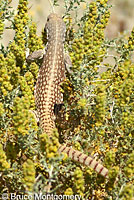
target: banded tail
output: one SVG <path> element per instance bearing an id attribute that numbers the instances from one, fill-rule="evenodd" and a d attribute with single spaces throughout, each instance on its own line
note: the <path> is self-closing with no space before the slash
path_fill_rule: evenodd
<path id="1" fill-rule="evenodd" d="M 96 172 L 100 174 L 106 178 L 108 178 L 108 169 L 106 168 L 94 159 L 92 157 L 88 156 L 85 154 L 77 150 L 72 149 L 74 148 L 68 147 L 65 145 L 60 145 L 59 149 L 58 150 L 59 153 L 62 153 L 63 152 L 67 154 L 69 158 L 70 158 L 75 161 L 79 161 L 78 162 L 83 164 L 84 165 L 88 166 L 95 170 Z"/>

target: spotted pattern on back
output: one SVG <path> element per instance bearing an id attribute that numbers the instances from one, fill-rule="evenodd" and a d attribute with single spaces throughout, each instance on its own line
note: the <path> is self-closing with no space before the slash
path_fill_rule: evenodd
<path id="1" fill-rule="evenodd" d="M 37 111 L 39 115 L 39 119 L 41 128 L 49 135 L 51 135 L 51 130 L 55 127 L 54 118 L 54 105 L 63 103 L 63 96 L 61 92 L 60 91 L 60 85 L 63 80 L 64 80 L 65 76 L 64 56 L 63 52 L 64 48 L 64 40 L 65 28 L 66 30 L 65 24 L 59 15 L 53 13 L 48 16 L 47 22 L 45 27 L 47 31 L 48 42 L 47 44 L 46 51 L 44 56 L 42 65 L 39 71 L 39 73 L 36 85 L 35 98 L 36 103 L 37 107 Z"/>

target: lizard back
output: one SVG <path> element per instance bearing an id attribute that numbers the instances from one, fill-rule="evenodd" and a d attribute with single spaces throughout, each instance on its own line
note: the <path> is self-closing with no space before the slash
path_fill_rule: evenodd
<path id="1" fill-rule="evenodd" d="M 66 28 L 65 24 L 60 16 L 54 13 L 53 13 L 48 16 L 47 21 L 45 28 L 47 32 L 47 38 L 48 40 L 42 65 L 39 71 L 38 79 L 37 80 L 35 94 L 35 98 L 37 109 L 38 114 L 39 116 L 40 126 L 43 130 L 43 131 L 49 135 L 51 135 L 51 130 L 55 127 L 54 118 L 54 105 L 57 104 L 62 104 L 63 100 L 63 96 L 61 92 L 60 91 L 60 85 L 63 80 L 64 80 L 65 76 L 64 54 L 64 37 Z"/>

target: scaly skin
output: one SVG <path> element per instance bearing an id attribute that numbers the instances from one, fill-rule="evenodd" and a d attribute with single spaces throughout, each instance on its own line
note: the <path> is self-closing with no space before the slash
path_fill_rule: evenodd
<path id="1" fill-rule="evenodd" d="M 52 132 L 55 127 L 54 114 L 54 105 L 57 104 L 62 104 L 63 102 L 63 96 L 61 92 L 60 91 L 60 85 L 64 79 L 65 77 L 64 51 L 64 38 L 66 28 L 65 24 L 62 19 L 59 15 L 53 13 L 48 16 L 47 22 L 45 27 L 47 31 L 48 41 L 45 54 L 44 54 L 42 66 L 39 71 L 39 75 L 37 80 L 35 94 L 36 103 L 40 126 L 44 132 L 51 136 Z M 99 163 L 94 159 L 93 158 L 82 153 L 72 148 L 65 145 L 60 145 L 59 148 L 59 153 L 65 152 L 71 159 L 79 162 L 85 165 L 89 166 L 104 177 L 108 177 L 108 170 Z"/>
<path id="2" fill-rule="evenodd" d="M 63 52 L 64 48 L 63 44 L 65 31 L 65 25 L 63 21 L 59 16 L 55 14 L 51 14 L 48 18 L 45 29 L 46 28 L 48 36 L 48 41 L 46 49 L 46 52 L 44 56 L 42 66 L 40 70 L 39 69 L 39 74 L 36 85 L 35 99 L 36 99 L 37 110 L 39 117 L 40 126 L 43 130 L 45 132 L 49 135 L 51 135 L 52 131 L 53 130 L 55 126 L 54 119 L 54 106 L 55 104 L 59 104 L 63 102 L 63 96 L 61 92 L 60 91 L 60 85 L 63 80 L 64 80 L 65 76 L 64 56 Z"/>

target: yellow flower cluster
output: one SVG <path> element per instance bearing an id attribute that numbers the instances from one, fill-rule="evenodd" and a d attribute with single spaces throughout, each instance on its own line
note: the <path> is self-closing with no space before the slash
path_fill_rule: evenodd
<path id="1" fill-rule="evenodd" d="M 128 47 L 130 51 L 133 51 L 134 49 L 134 27 L 131 33 L 131 35 L 128 40 Z"/>
<path id="2" fill-rule="evenodd" d="M 120 194 L 119 197 L 123 200 L 133 200 L 134 198 L 134 185 L 130 184 L 127 184 L 127 186 L 126 184 L 124 188 L 123 186 L 123 189 Z"/>
<path id="3" fill-rule="evenodd" d="M 72 188 L 67 188 L 64 193 L 66 195 L 73 195 L 73 193 Z"/>
<path id="4" fill-rule="evenodd" d="M 125 61 L 125 62 L 119 65 L 117 71 L 114 73 L 113 78 L 113 80 L 110 89 L 113 94 L 113 96 L 117 105 L 117 106 L 121 107 L 122 111 L 122 128 L 123 130 L 125 126 L 127 129 L 132 127 L 134 123 L 134 119 L 133 115 L 134 111 L 134 104 L 132 100 L 133 98 L 132 93 L 133 95 L 134 81 L 133 83 L 134 77 L 134 64 L 133 64 L 129 61 Z M 132 115 L 129 114 L 130 110 L 129 110 L 131 107 L 131 111 Z"/>
<path id="5" fill-rule="evenodd" d="M 84 55 L 84 51 L 83 47 L 84 41 L 82 37 L 81 38 L 77 38 L 73 41 L 72 48 L 70 55 L 72 62 L 74 68 L 78 68 L 79 67 L 83 60 Z"/>
<path id="6" fill-rule="evenodd" d="M 20 149 L 18 143 L 14 142 L 8 141 L 6 147 L 6 152 L 7 158 L 11 160 L 11 162 L 15 162 L 16 159 L 20 151 Z"/>
<path id="7" fill-rule="evenodd" d="M 89 10 L 87 15 L 87 19 L 84 24 L 83 31 L 83 35 L 80 37 L 75 39 L 72 45 L 72 50 L 70 53 L 71 58 L 73 63 L 73 66 L 77 68 L 82 64 L 84 58 L 85 59 L 87 63 L 88 62 L 92 61 L 92 67 L 97 64 L 99 65 L 101 61 L 102 61 L 106 51 L 105 47 L 102 46 L 102 43 L 104 39 L 104 29 L 108 22 L 109 16 L 110 18 L 110 13 L 108 9 L 109 8 L 105 8 L 104 13 L 104 14 L 99 15 L 98 8 L 100 4 L 104 7 L 106 7 L 105 5 L 107 5 L 107 1 L 105 0 L 106 1 L 91 2 L 89 6 Z"/>
<path id="8" fill-rule="evenodd" d="M 3 17 L 4 11 L 2 5 L 3 2 L 0 0 L 0 39 L 2 34 L 3 34 L 4 28 L 4 15 Z"/>
<path id="9" fill-rule="evenodd" d="M 8 73 L 7 67 L 7 63 L 6 60 L 2 54 L 0 54 L 0 61 L 1 59 L 0 66 L 0 79 L 1 91 L 4 96 L 7 96 L 8 92 L 10 92 L 12 89 L 13 88 L 10 82 L 10 77 Z"/>
<path id="10" fill-rule="evenodd" d="M 34 86 L 34 81 L 33 76 L 31 72 L 26 72 L 25 76 L 24 77 L 22 76 L 19 77 L 19 79 L 18 83 L 20 84 L 20 88 L 22 92 L 23 97 L 24 96 L 27 96 L 29 100 L 30 105 L 29 108 L 33 110 L 34 108 L 35 110 L 34 94 L 33 96 Z"/>
<path id="11" fill-rule="evenodd" d="M 100 6 L 104 7 L 108 6 L 107 5 L 108 0 L 96 0 L 99 4 L 100 2 Z"/>
<path id="12" fill-rule="evenodd" d="M 41 164 L 39 160 L 35 163 L 34 164 L 36 171 L 37 174 L 40 173 L 44 175 L 44 176 L 48 178 L 49 174 L 48 176 L 48 172 L 46 172 L 46 170 L 42 164 Z"/>
<path id="13" fill-rule="evenodd" d="M 134 71 L 134 65 L 129 62 L 131 61 L 125 61 L 123 64 L 119 65 L 117 70 L 115 74 L 115 77 L 116 79 L 113 85 L 114 85 L 115 93 L 115 98 L 119 97 L 121 97 L 117 99 L 118 104 L 122 106 L 123 106 L 129 103 L 130 102 L 130 98 L 129 97 L 131 93 L 132 95 L 132 91 L 134 84 L 133 85 Z M 119 91 L 116 91 L 116 87 L 117 89 Z M 125 81 L 127 78 L 127 82 Z"/>
<path id="14" fill-rule="evenodd" d="M 88 57 L 88 61 L 94 60 L 96 61 L 92 63 L 92 65 L 101 64 L 99 63 L 103 60 L 103 56 L 105 55 L 105 47 L 102 46 L 102 43 L 104 39 L 104 29 L 107 23 L 110 16 L 110 13 L 108 9 L 106 9 L 104 10 L 104 14 L 99 15 L 98 8 L 101 3 L 101 7 L 102 6 L 106 4 L 106 1 L 103 1 L 103 5 L 102 2 L 99 4 L 95 2 L 91 2 L 89 6 L 89 12 L 88 19 L 85 23 L 84 31 L 84 35 L 86 46 L 87 53 Z"/>
<path id="15" fill-rule="evenodd" d="M 134 49 L 134 27 L 131 32 L 131 35 L 129 36 L 127 44 L 124 44 L 123 47 L 124 51 L 125 49 L 124 57 L 125 59 L 125 55 L 126 57 L 129 53 L 129 51 L 133 51 Z"/>
<path id="16" fill-rule="evenodd" d="M 81 151 L 81 146 L 80 142 L 76 141 L 73 141 L 72 144 L 75 149 Z M 80 129 L 79 128 L 75 128 L 74 132 L 76 133 L 74 134 L 78 134 L 80 131 Z"/>
<path id="17" fill-rule="evenodd" d="M 4 24 L 2 20 L 0 20 L 0 37 L 3 33 L 4 29 Z"/>
<path id="18" fill-rule="evenodd" d="M 37 124 L 35 120 L 34 115 L 28 110 L 30 110 L 30 106 L 29 97 L 25 95 L 25 96 L 21 98 L 17 97 L 14 100 L 14 104 L 12 108 L 13 112 L 13 125 L 12 130 L 13 134 L 17 135 L 21 135 L 25 136 L 27 134 L 31 127 L 32 127 L 33 130 L 33 127 L 36 132 L 37 130 Z"/>
<path id="19" fill-rule="evenodd" d="M 36 82 L 38 74 L 39 69 L 38 65 L 34 62 L 33 61 L 30 65 L 30 68 L 29 66 L 30 70 L 29 68 L 30 71 L 32 74 L 34 78 L 35 83 Z"/>
<path id="20" fill-rule="evenodd" d="M 0 102 L 0 118 L 4 113 L 4 107 L 2 102 Z"/>
<path id="21" fill-rule="evenodd" d="M 43 43 L 41 39 L 41 38 L 36 35 L 37 28 L 35 23 L 33 22 L 29 28 L 30 29 L 29 33 L 28 46 L 29 50 L 30 48 L 30 53 L 31 53 L 39 49 L 43 49 Z"/>
<path id="22" fill-rule="evenodd" d="M 32 73 L 28 71 L 24 74 L 26 75 L 24 76 L 27 83 L 30 88 L 31 91 L 34 92 L 34 78 Z"/>
<path id="23" fill-rule="evenodd" d="M 105 86 L 103 85 L 98 85 L 96 89 L 96 95 L 97 95 L 95 99 L 95 105 L 96 103 L 95 108 L 95 114 L 96 126 L 100 126 L 103 122 L 105 118 L 106 110 L 105 106 L 106 102 L 106 97 Z"/>
<path id="24" fill-rule="evenodd" d="M 103 200 L 106 196 L 107 198 L 107 195 L 105 191 L 105 189 L 97 189 L 99 190 L 95 190 L 95 196 L 97 200 Z M 92 198 L 92 197 L 91 196 L 91 198 Z"/>
<path id="25" fill-rule="evenodd" d="M 10 164 L 7 162 L 5 152 L 3 151 L 3 147 L 1 143 L 0 146 L 0 171 L 3 171 L 9 168 L 10 168 Z"/>
<path id="26" fill-rule="evenodd" d="M 22 181 L 27 191 L 33 191 L 33 187 L 35 180 L 35 171 L 34 164 L 32 160 L 29 159 L 25 162 L 24 163 L 22 167 L 22 171 L 23 175 Z"/>
<path id="27" fill-rule="evenodd" d="M 84 184 L 85 183 L 84 180 L 83 173 L 81 169 L 78 167 L 77 167 L 74 172 L 72 179 L 74 182 L 74 189 L 75 193 L 81 195 L 83 198 L 84 194 L 84 189 L 85 191 Z"/>
<path id="28" fill-rule="evenodd" d="M 126 163 L 126 167 L 124 168 L 124 172 L 128 178 L 129 178 L 133 177 L 134 173 L 134 150 L 129 156 L 129 158 Z"/>
<path id="29" fill-rule="evenodd" d="M 109 171 L 109 180 L 106 186 L 106 189 L 110 191 L 111 190 L 116 186 L 116 185 L 115 181 L 119 172 L 119 167 L 118 166 L 114 166 L 110 168 Z"/>
<path id="30" fill-rule="evenodd" d="M 68 24 L 66 28 L 66 38 L 65 38 L 68 45 L 70 42 L 71 41 L 75 38 L 74 37 L 75 30 L 72 23 L 72 17 L 71 16 L 67 16 L 64 18 L 64 22 Z M 68 48 L 65 42 L 65 50 L 66 48 L 68 52 Z"/>
<path id="31" fill-rule="evenodd" d="M 25 34 L 25 30 L 28 23 L 28 12 L 27 14 L 28 9 L 27 7 L 28 1 L 26 0 L 20 0 L 19 2 L 18 9 L 17 7 L 18 12 L 16 16 L 14 17 L 15 31 L 15 41 L 12 42 L 10 46 L 11 51 L 13 52 L 16 58 L 17 64 L 22 66 L 25 60 L 26 55 L 25 54 L 25 43 L 26 45 L 25 36 L 26 38 Z"/>
<path id="32" fill-rule="evenodd" d="M 82 98 L 77 102 L 78 106 L 77 104 L 78 109 L 84 109 L 86 105 L 87 101 L 87 99 L 83 98 Z"/>
<path id="33" fill-rule="evenodd" d="M 46 159 L 49 160 L 52 158 L 57 157 L 58 155 L 58 146 L 59 148 L 58 133 L 56 129 L 54 130 L 53 131 L 53 136 L 51 137 L 51 141 L 50 139 L 46 133 L 42 133 L 40 136 L 40 146 L 43 153 L 45 152 L 46 154 Z"/>
<path id="34" fill-rule="evenodd" d="M 5 59 L 6 61 L 6 65 L 8 72 L 8 73 L 10 77 L 10 81 L 12 85 L 14 88 L 18 85 L 18 81 L 20 73 L 20 69 L 21 70 L 19 66 L 16 66 L 16 58 L 12 52 L 9 52 L 6 57 Z"/>
<path id="35" fill-rule="evenodd" d="M 16 41 L 13 41 L 9 46 L 9 47 L 11 51 L 15 56 L 17 63 L 18 66 L 23 66 L 24 60 L 25 62 L 25 57 L 26 57 L 24 49 L 23 49 L 19 46 L 17 46 L 19 45 L 14 42 Z M 23 46 L 24 48 L 25 46 L 25 42 L 22 37 L 21 39 Z"/>
<path id="36" fill-rule="evenodd" d="M 105 164 L 108 169 L 111 168 L 112 164 L 113 166 L 115 162 L 115 158 L 116 156 L 114 151 L 111 150 L 107 152 L 105 156 Z"/>
<path id="37" fill-rule="evenodd" d="M 29 30 L 29 34 L 28 43 L 28 47 L 30 51 L 30 53 L 31 53 L 37 50 L 42 49 L 44 48 L 42 39 L 36 35 L 37 28 L 35 23 L 34 22 L 30 25 Z M 36 82 L 38 73 L 39 67 L 35 62 L 32 62 L 29 67 L 30 72 L 33 74 L 33 78 L 34 82 Z"/>

